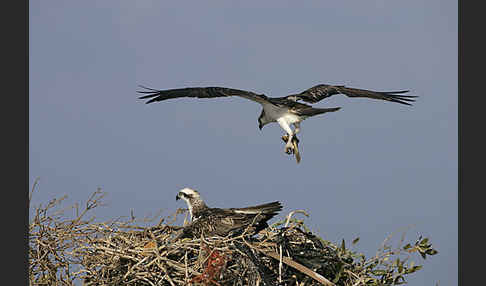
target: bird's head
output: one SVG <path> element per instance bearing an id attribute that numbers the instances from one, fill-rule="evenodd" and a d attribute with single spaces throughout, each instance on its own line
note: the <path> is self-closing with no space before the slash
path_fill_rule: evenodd
<path id="1" fill-rule="evenodd" d="M 206 207 L 205 203 L 202 200 L 199 193 L 195 190 L 190 188 L 184 188 L 179 191 L 179 192 L 176 197 L 176 200 L 182 199 L 187 202 L 185 203 L 187 204 L 191 219 L 193 222 L 198 216 L 198 212 Z"/>
<path id="2" fill-rule="evenodd" d="M 271 122 L 266 118 L 266 115 L 263 109 L 258 119 L 259 127 L 260 130 L 262 130 L 262 128 L 267 124 Z"/>
<path id="3" fill-rule="evenodd" d="M 186 201 L 187 203 L 191 202 L 195 200 L 200 200 L 200 194 L 196 190 L 189 188 L 182 188 L 176 196 L 176 200 L 182 199 Z"/>

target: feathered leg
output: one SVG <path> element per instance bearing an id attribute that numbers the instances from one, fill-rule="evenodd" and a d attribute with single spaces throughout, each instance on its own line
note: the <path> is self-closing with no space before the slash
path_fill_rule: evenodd
<path id="1" fill-rule="evenodd" d="M 293 123 L 294 127 L 294 135 L 297 135 L 300 131 L 300 122 L 295 122 L 297 123 Z"/>
<path id="2" fill-rule="evenodd" d="M 288 123 L 283 118 L 279 118 L 277 121 L 281 127 L 283 129 L 287 132 L 288 136 L 288 138 L 287 142 L 285 146 L 284 152 L 288 154 L 292 154 L 294 148 L 292 143 L 292 139 L 294 135 L 294 133 Z"/>

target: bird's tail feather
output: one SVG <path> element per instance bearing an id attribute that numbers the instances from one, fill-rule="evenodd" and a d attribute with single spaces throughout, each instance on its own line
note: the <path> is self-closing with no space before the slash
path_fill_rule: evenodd
<path id="1" fill-rule="evenodd" d="M 337 111 L 342 107 L 328 108 L 315 108 L 311 107 L 309 108 L 301 109 L 297 111 L 298 115 L 304 116 L 308 117 L 320 114 L 329 112 L 333 112 Z"/>
<path id="2" fill-rule="evenodd" d="M 277 201 L 275 202 L 267 203 L 259 205 L 242 208 L 237 208 L 233 209 L 236 213 L 255 214 L 261 213 L 266 214 L 271 214 L 276 215 L 281 209 L 282 211 L 282 205 Z"/>

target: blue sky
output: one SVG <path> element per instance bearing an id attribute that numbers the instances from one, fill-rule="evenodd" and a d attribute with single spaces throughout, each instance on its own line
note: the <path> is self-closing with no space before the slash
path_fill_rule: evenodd
<path id="1" fill-rule="evenodd" d="M 412 225 L 406 235 L 411 241 L 421 234 L 430 238 L 440 253 L 426 260 L 414 259 L 425 268 L 410 278 L 410 285 L 457 285 L 457 1 L 392 1 L 307 1 L 303 4 L 293 1 L 209 1 L 187 2 L 149 1 L 31 1 L 29 22 L 30 100 L 29 176 L 32 184 L 36 177 L 40 178 L 39 188 L 33 199 L 34 205 L 67 194 L 69 203 L 83 201 L 100 186 L 107 194 L 107 206 L 96 212 L 100 220 L 129 214 L 132 209 L 137 216 L 158 213 L 168 215 L 185 204 L 174 201 L 178 189 L 189 187 L 199 190 L 209 206 L 236 207 L 280 200 L 285 207 L 280 217 L 295 209 L 305 209 L 311 214 L 306 223 L 326 239 L 335 242 L 361 237 L 356 249 L 372 255 L 388 234 Z M 408 89 L 420 97 L 412 107 L 386 102 L 335 96 L 316 104 L 320 107 L 343 107 L 339 111 L 308 119 L 302 124 L 301 143 L 302 163 L 298 164 L 283 152 L 282 132 L 276 123 L 258 130 L 259 105 L 240 98 L 224 98 L 207 100 L 183 99 L 145 105 L 136 95 L 137 84 L 162 89 L 195 86 L 223 86 L 249 90 L 269 96 L 281 96 L 302 91 L 319 83 L 342 84 L 352 87 L 380 90 Z"/>

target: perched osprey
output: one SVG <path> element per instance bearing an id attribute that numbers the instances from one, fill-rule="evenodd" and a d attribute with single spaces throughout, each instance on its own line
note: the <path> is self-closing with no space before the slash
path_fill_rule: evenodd
<path id="1" fill-rule="evenodd" d="M 204 236 L 225 236 L 229 234 L 236 234 L 241 233 L 246 230 L 248 234 L 255 234 L 269 226 L 266 222 L 276 215 L 282 208 L 281 204 L 278 201 L 260 205 L 242 208 L 230 208 L 226 209 L 216 208 L 208 208 L 198 192 L 189 188 L 184 188 L 176 195 L 176 200 L 183 199 L 187 203 L 191 218 L 191 223 L 184 227 L 183 231 L 177 238 L 191 237 L 199 238 L 203 232 Z"/>
<path id="2" fill-rule="evenodd" d="M 297 94 L 293 94 L 283 97 L 268 97 L 263 94 L 258 94 L 248 91 L 222 87 L 193 87 L 164 90 L 160 90 L 139 86 L 146 89 L 137 93 L 147 94 L 138 98 L 141 99 L 149 99 L 146 104 L 154 102 L 183 97 L 210 98 L 236 96 L 242 97 L 256 102 L 262 105 L 263 109 L 258 119 L 259 127 L 261 129 L 267 124 L 273 122 L 277 122 L 288 135 L 284 151 L 288 154 L 294 153 L 294 146 L 292 143 L 296 135 L 300 130 L 300 123 L 307 118 L 320 114 L 337 111 L 341 107 L 329 108 L 315 108 L 309 105 L 297 102 L 300 100 L 310 103 L 316 103 L 326 98 L 336 94 L 343 94 L 349 97 L 363 97 L 388 101 L 408 105 L 413 101 L 416 96 L 404 95 L 409 90 L 383 92 L 352 88 L 349 88 L 342 85 L 335 85 L 319 84 L 302 92 Z M 294 130 L 291 129 L 290 125 L 294 125 Z"/>

